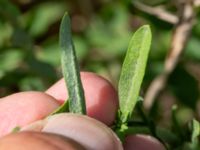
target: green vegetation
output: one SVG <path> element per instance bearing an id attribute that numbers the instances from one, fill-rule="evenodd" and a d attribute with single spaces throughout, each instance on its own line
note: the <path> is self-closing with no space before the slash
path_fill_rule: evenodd
<path id="1" fill-rule="evenodd" d="M 166 59 L 173 47 L 172 41 L 177 27 L 172 20 L 165 20 L 152 13 L 145 12 L 138 3 L 134 3 L 128 0 L 126 1 L 98 0 L 96 1 L 68 0 L 50 1 L 52 0 L 41 1 L 1 0 L 0 3 L 0 97 L 19 91 L 34 90 L 44 90 L 62 77 L 60 62 L 61 51 L 58 42 L 58 38 L 60 21 L 65 11 L 68 11 L 71 17 L 73 39 L 77 55 L 81 70 L 85 70 L 95 72 L 103 76 L 112 82 L 115 87 L 118 87 L 118 82 L 120 78 L 119 91 L 129 85 L 123 85 L 125 78 L 123 74 L 120 76 L 123 61 L 132 33 L 145 24 L 150 24 L 152 31 L 152 44 L 150 53 L 140 94 L 144 98 L 153 80 L 161 74 L 167 75 L 164 85 L 155 98 L 151 107 L 142 107 L 146 99 L 136 101 L 138 97 L 139 89 L 141 83 L 137 83 L 136 92 L 129 97 L 134 99 L 128 109 L 124 108 L 123 104 L 120 104 L 121 113 L 125 113 L 121 121 L 126 123 L 127 117 L 131 117 L 125 126 L 120 127 L 124 134 L 137 133 L 151 134 L 165 144 L 168 149 L 199 149 L 199 141 L 200 129 L 198 120 L 200 120 L 199 92 L 200 74 L 200 20 L 199 7 L 193 7 L 193 10 L 195 23 L 191 25 L 191 33 L 187 43 L 180 43 L 184 46 L 183 51 L 174 68 L 169 72 L 165 72 L 166 64 Z M 164 6 L 167 11 L 176 14 L 179 9 L 173 0 L 140 0 L 144 4 L 150 6 L 155 10 L 158 5 Z M 146 62 L 146 53 L 138 61 Z M 120 99 L 123 100 L 127 95 L 122 93 Z M 133 113 L 133 118 L 130 115 L 135 104 L 136 106 Z M 148 50 L 149 41 L 140 47 L 146 46 Z M 126 58 L 123 67 L 130 64 L 125 62 L 130 58 Z M 143 72 L 138 74 L 142 78 L 137 81 L 142 80 Z M 140 67 L 145 70 L 145 65 Z M 137 80 L 132 78 L 134 83 Z M 131 125 L 131 128 L 126 127 Z"/>

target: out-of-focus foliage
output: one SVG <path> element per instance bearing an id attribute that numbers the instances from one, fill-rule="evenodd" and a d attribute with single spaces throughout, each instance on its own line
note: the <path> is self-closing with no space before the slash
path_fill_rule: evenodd
<path id="1" fill-rule="evenodd" d="M 61 78 L 60 59 L 60 49 L 58 45 L 58 37 L 60 20 L 66 10 L 71 15 L 72 23 L 73 38 L 78 57 L 82 70 L 92 71 L 102 75 L 111 81 L 117 87 L 118 80 L 123 58 L 125 54 L 131 35 L 138 27 L 144 24 L 150 24 L 153 32 L 153 41 L 146 73 L 141 93 L 144 93 L 152 80 L 163 71 L 164 60 L 170 45 L 173 29 L 173 25 L 158 19 L 154 16 L 145 13 L 136 8 L 130 0 L 59 0 L 55 1 L 51 0 L 0 0 L 0 98 L 14 92 L 30 90 L 44 90 Z M 200 81 L 200 14 L 197 14 L 196 24 L 193 29 L 191 36 L 178 65 L 170 77 L 166 87 L 159 96 L 151 111 L 150 116 L 161 126 L 165 126 L 172 129 L 171 112 L 171 106 L 175 103 L 178 107 L 176 111 L 177 121 L 183 129 L 186 123 L 194 116 L 200 119 L 199 85 Z M 175 1 L 171 0 L 140 0 L 140 2 L 151 6 L 162 5 L 172 12 L 176 13 L 176 8 Z M 199 7 L 195 12 L 199 13 Z M 182 133 L 187 135 L 189 131 L 186 133 Z"/>

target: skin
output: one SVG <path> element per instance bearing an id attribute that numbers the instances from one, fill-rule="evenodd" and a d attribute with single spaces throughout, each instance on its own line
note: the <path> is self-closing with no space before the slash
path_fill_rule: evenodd
<path id="1" fill-rule="evenodd" d="M 81 78 L 85 94 L 86 103 L 87 115 L 100 121 L 106 124 L 107 125 L 112 125 L 114 121 L 115 117 L 118 107 L 118 99 L 116 90 L 114 88 L 108 81 L 101 77 L 93 73 L 87 72 L 82 72 L 81 74 Z M 46 91 L 46 93 L 52 96 L 62 103 L 64 101 L 68 98 L 68 95 L 65 84 L 64 79 L 62 79 L 56 83 Z M 105 111 L 102 111 L 102 105 L 103 106 L 103 110 Z"/>
<path id="2" fill-rule="evenodd" d="M 44 132 L 49 132 L 58 134 L 69 137 L 75 140 L 83 145 L 86 149 L 90 150 L 101 150 L 105 149 L 122 150 L 122 145 L 120 141 L 111 129 L 106 126 L 102 123 L 92 118 L 86 116 L 74 114 L 68 114 L 64 113 L 66 114 L 60 114 L 53 116 L 52 117 L 48 119 L 47 123 L 42 130 Z M 86 130 L 83 129 L 88 129 Z"/>
<path id="3" fill-rule="evenodd" d="M 24 126 L 35 121 L 39 120 L 43 118 L 59 107 L 59 103 L 52 97 L 44 93 L 40 92 L 20 92 L 22 93 L 18 93 L 2 98 L 0 101 L 0 121 L 1 119 L 0 128 L 0 137 L 11 132 L 14 127 L 18 126 Z"/>
<path id="4" fill-rule="evenodd" d="M 91 150 L 100 150 L 104 149 L 113 150 L 123 150 L 121 142 L 114 132 L 104 124 L 97 120 L 92 118 L 85 115 L 76 114 L 68 113 L 60 113 L 62 114 L 57 114 L 47 118 L 44 120 L 39 121 L 22 128 L 22 131 L 32 131 L 32 130 L 40 132 L 45 132 L 59 134 L 74 140 L 84 146 L 86 149 Z"/>
<path id="5" fill-rule="evenodd" d="M 150 150 L 148 149 L 153 150 L 165 150 L 164 146 L 156 139 L 152 137 L 151 136 L 138 134 L 139 135 L 130 135 L 126 137 L 124 144 L 124 149 L 127 150 Z"/>
<path id="6" fill-rule="evenodd" d="M 10 134 L 6 136 L 0 140 L 0 149 L 3 150 L 46 150 L 44 149 L 51 150 L 85 150 L 85 148 L 78 143 L 71 139 L 66 137 L 50 133 L 29 132 L 28 132 L 22 132 L 20 133 Z"/>
<path id="7" fill-rule="evenodd" d="M 24 126 L 30 124 L 30 123 L 43 118 L 56 109 L 61 101 L 65 100 L 67 93 L 65 93 L 64 82 L 65 81 L 61 80 L 47 90 L 46 93 L 38 92 L 24 92 L 11 95 L 0 99 L 0 117 L 1 121 L 0 128 L 0 136 L 2 136 L 9 133 L 11 129 L 19 125 Z M 117 94 L 113 87 L 104 79 L 92 73 L 82 72 L 81 77 L 85 93 L 87 109 L 88 115 L 98 120 L 103 122 L 109 126 L 114 121 L 116 112 L 118 108 L 118 103 Z M 147 146 L 148 146 L 148 150 L 153 150 L 152 147 L 157 146 L 158 150 L 163 150 L 164 148 L 156 139 L 152 141 L 151 138 L 153 137 L 146 136 L 142 139 L 136 135 L 132 135 L 136 138 L 128 138 L 127 142 L 124 143 L 125 150 L 129 148 L 140 150 L 140 144 L 131 144 L 139 140 L 142 146 L 144 141 Z M 84 130 L 88 130 L 91 126 L 85 126 Z M 14 143 L 10 144 L 14 146 Z M 145 141 L 150 141 L 146 143 Z"/>

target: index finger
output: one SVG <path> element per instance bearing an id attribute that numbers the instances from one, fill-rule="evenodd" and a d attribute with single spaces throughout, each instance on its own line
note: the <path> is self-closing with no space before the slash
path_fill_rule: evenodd
<path id="1" fill-rule="evenodd" d="M 112 124 L 115 118 L 118 107 L 118 98 L 117 93 L 113 86 L 105 79 L 94 73 L 88 72 L 81 72 L 81 79 L 83 86 L 85 95 L 86 103 L 87 115 L 101 121 L 102 122 L 108 125 Z M 64 79 L 62 79 L 56 83 L 46 91 L 46 93 L 52 96 L 56 99 L 62 103 L 64 101 L 68 98 L 68 95 Z"/>

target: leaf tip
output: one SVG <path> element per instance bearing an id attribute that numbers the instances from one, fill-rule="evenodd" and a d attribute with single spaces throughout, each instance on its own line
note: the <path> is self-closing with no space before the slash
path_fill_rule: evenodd
<path id="1" fill-rule="evenodd" d="M 138 31 L 142 31 L 141 30 L 144 32 L 148 33 L 151 38 L 151 36 L 152 32 L 151 34 L 151 29 L 150 25 L 146 24 L 148 25 L 142 25 L 144 26 L 140 27 Z"/>
<path id="2" fill-rule="evenodd" d="M 63 21 L 67 19 L 68 20 L 70 20 L 69 13 L 67 12 L 65 12 L 62 18 L 61 23 L 61 25 Z"/>
<path id="3" fill-rule="evenodd" d="M 148 25 L 144 25 L 140 28 L 142 29 L 151 30 L 151 29 L 150 25 L 146 24 Z"/>
<path id="4" fill-rule="evenodd" d="M 63 18 L 66 17 L 70 16 L 69 15 L 68 11 L 67 13 L 66 11 L 63 16 Z"/>

